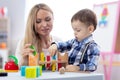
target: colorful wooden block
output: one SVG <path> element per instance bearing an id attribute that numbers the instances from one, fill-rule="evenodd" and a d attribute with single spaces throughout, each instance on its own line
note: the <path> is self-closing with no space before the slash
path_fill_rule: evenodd
<path id="1" fill-rule="evenodd" d="M 56 55 L 52 56 L 52 60 L 56 60 L 56 56 L 54 56 Z"/>
<path id="2" fill-rule="evenodd" d="M 43 62 L 45 61 L 45 57 L 44 52 L 41 52 L 40 55 L 40 61 Z M 45 68 L 45 64 L 42 65 L 42 70 L 43 70 L 47 69 Z"/>
<path id="3" fill-rule="evenodd" d="M 26 71 L 25 77 L 28 78 L 36 78 L 37 76 L 37 71 L 36 67 L 28 67 L 27 66 Z"/>
<path id="4" fill-rule="evenodd" d="M 54 72 L 56 69 L 56 63 L 52 63 L 52 71 Z M 52 56 L 52 61 L 56 60 L 56 56 L 54 56 L 56 55 Z"/>
<path id="5" fill-rule="evenodd" d="M 21 66 L 21 76 L 25 76 L 25 71 L 27 66 Z"/>
<path id="6" fill-rule="evenodd" d="M 40 77 L 42 74 L 42 66 L 38 66 L 40 67 Z"/>
<path id="7" fill-rule="evenodd" d="M 54 72 L 56 69 L 56 64 L 54 62 L 52 65 L 52 71 Z"/>
<path id="8" fill-rule="evenodd" d="M 41 52 L 40 55 L 40 60 L 44 62 L 45 60 L 44 56 L 45 58 L 45 56 L 43 52 Z"/>
<path id="9" fill-rule="evenodd" d="M 27 78 L 34 78 L 38 77 L 42 75 L 42 66 L 21 66 L 21 76 L 25 76 Z"/>
<path id="10" fill-rule="evenodd" d="M 38 77 L 42 75 L 42 66 L 36 66 L 37 73 L 36 71 L 37 77 Z"/>
<path id="11" fill-rule="evenodd" d="M 58 63 L 58 72 L 59 70 L 62 66 L 62 63 Z M 58 61 L 61 61 L 61 59 L 58 59 Z"/>
<path id="12" fill-rule="evenodd" d="M 29 57 L 28 61 L 29 59 L 28 65 L 31 66 L 37 66 L 38 62 L 38 54 L 34 55 L 30 54 Z"/>
<path id="13" fill-rule="evenodd" d="M 51 63 L 47 63 L 47 67 L 46 65 L 47 69 L 50 69 L 50 64 Z M 50 55 L 47 55 L 47 61 L 49 62 L 50 60 Z"/>

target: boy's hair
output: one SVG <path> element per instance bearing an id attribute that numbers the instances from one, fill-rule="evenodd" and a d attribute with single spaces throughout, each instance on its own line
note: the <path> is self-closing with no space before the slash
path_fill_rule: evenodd
<path id="1" fill-rule="evenodd" d="M 96 14 L 92 11 L 89 9 L 83 9 L 74 14 L 72 18 L 71 17 L 71 22 L 78 20 L 88 26 L 93 25 L 94 26 L 94 30 L 95 30 L 97 25 L 97 21 Z"/>

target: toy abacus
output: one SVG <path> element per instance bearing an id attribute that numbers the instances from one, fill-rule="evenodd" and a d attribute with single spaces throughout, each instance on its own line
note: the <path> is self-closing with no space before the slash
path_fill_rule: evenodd
<path id="1" fill-rule="evenodd" d="M 42 53 L 41 51 L 40 55 L 40 59 L 39 64 L 43 66 L 42 67 L 43 69 L 41 70 L 50 70 L 54 72 L 54 71 L 58 70 L 62 67 L 62 63 L 65 63 L 66 65 L 67 61 L 63 61 L 60 59 L 59 59 L 57 55 L 52 56 L 52 57 L 49 55 L 45 56 L 43 51 Z"/>

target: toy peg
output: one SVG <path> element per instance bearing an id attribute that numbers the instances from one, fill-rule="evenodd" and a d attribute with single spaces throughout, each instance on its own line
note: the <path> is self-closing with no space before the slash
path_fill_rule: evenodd
<path id="1" fill-rule="evenodd" d="M 51 61 L 50 60 L 50 55 L 47 55 L 47 62 Z M 47 69 L 50 69 L 50 63 L 47 63 Z"/>
<path id="2" fill-rule="evenodd" d="M 52 56 L 52 71 L 54 72 L 56 69 L 56 63 L 54 63 L 56 60 L 56 56 L 54 56 L 56 55 Z M 54 62 L 54 60 L 55 60 L 55 61 Z"/>
<path id="3" fill-rule="evenodd" d="M 44 62 L 45 61 L 45 57 L 43 52 L 40 53 L 40 58 L 41 62 Z"/>
<path id="4" fill-rule="evenodd" d="M 40 55 L 40 60 L 41 62 L 45 62 L 45 56 L 43 52 L 41 52 Z M 43 64 L 42 67 L 43 70 L 45 70 L 45 64 Z"/>

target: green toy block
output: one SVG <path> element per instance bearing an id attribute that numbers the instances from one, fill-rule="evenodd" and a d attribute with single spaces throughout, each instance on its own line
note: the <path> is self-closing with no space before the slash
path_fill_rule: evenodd
<path id="1" fill-rule="evenodd" d="M 42 74 L 42 66 L 39 66 L 40 70 L 40 77 Z"/>
<path id="2" fill-rule="evenodd" d="M 37 72 L 36 73 L 38 78 L 40 75 L 40 67 L 38 66 L 36 66 L 36 70 Z"/>

